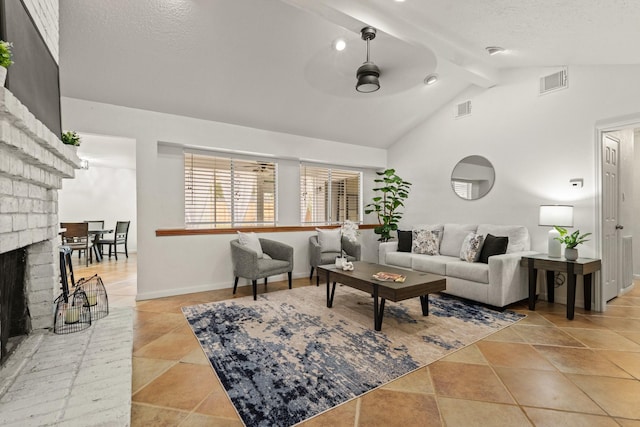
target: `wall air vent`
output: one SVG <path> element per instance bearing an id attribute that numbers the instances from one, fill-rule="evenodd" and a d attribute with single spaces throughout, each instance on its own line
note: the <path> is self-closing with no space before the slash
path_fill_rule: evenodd
<path id="1" fill-rule="evenodd" d="M 540 78 L 540 95 L 545 94 L 554 91 L 567 88 L 568 83 L 567 78 L 567 71 L 568 70 L 564 69 L 557 72 Z"/>
<path id="2" fill-rule="evenodd" d="M 455 116 L 455 118 L 458 118 L 467 116 L 471 114 L 471 101 L 467 101 L 456 105 Z"/>

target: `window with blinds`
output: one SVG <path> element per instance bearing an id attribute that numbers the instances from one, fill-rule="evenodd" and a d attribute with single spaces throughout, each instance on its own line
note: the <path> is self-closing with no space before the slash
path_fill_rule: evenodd
<path id="1" fill-rule="evenodd" d="M 347 220 L 361 223 L 361 186 L 362 172 L 304 165 L 300 165 L 300 178 L 301 224 L 322 224 L 341 223 Z"/>
<path id="2" fill-rule="evenodd" d="M 277 165 L 273 162 L 254 161 L 187 153 L 184 156 L 185 188 L 185 225 L 195 227 L 226 228 L 248 226 L 267 226 L 276 224 L 276 177 Z"/>

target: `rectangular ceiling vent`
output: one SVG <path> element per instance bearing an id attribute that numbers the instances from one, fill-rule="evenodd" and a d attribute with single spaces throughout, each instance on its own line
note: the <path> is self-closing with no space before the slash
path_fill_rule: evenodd
<path id="1" fill-rule="evenodd" d="M 544 94 L 558 90 L 567 88 L 567 71 L 568 70 L 564 69 L 557 72 L 540 78 L 540 95 Z"/>
<path id="2" fill-rule="evenodd" d="M 455 113 L 455 117 L 458 118 L 467 116 L 471 114 L 471 102 L 470 100 L 459 104 L 457 104 Z"/>

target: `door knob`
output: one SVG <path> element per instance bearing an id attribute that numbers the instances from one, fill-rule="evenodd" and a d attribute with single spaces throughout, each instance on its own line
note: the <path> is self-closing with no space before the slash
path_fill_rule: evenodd
<path id="1" fill-rule="evenodd" d="M 618 224 L 618 225 L 615 226 L 615 229 L 620 230 L 624 228 L 623 226 Z"/>

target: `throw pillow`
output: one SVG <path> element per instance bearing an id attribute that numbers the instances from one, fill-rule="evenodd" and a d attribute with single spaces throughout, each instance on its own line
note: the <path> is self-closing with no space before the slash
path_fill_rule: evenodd
<path id="1" fill-rule="evenodd" d="M 489 256 L 505 254 L 507 249 L 508 243 L 508 236 L 496 237 L 491 234 L 487 234 L 484 241 L 480 256 L 479 261 L 483 263 L 488 264 L 488 260 Z"/>
<path id="2" fill-rule="evenodd" d="M 259 239 L 256 233 L 252 232 L 248 233 L 244 233 L 239 231 L 237 233 L 238 235 L 239 243 L 244 246 L 257 252 L 259 258 L 263 258 L 263 253 Z"/>
<path id="3" fill-rule="evenodd" d="M 419 230 L 415 229 L 411 231 L 413 232 L 412 252 L 418 254 L 439 255 L 440 236 L 440 232 L 436 230 Z"/>
<path id="4" fill-rule="evenodd" d="M 411 230 L 405 231 L 401 230 L 397 230 L 398 240 L 398 252 L 412 252 L 412 234 L 413 234 Z"/>
<path id="5" fill-rule="evenodd" d="M 320 229 L 316 228 L 318 235 L 318 241 L 321 248 L 321 252 L 341 252 L 341 228 L 329 229 Z"/>
<path id="6" fill-rule="evenodd" d="M 470 232 L 464 239 L 461 248 L 460 255 L 460 259 L 469 262 L 476 262 L 479 260 L 484 240 L 484 236 L 480 235 Z"/>

